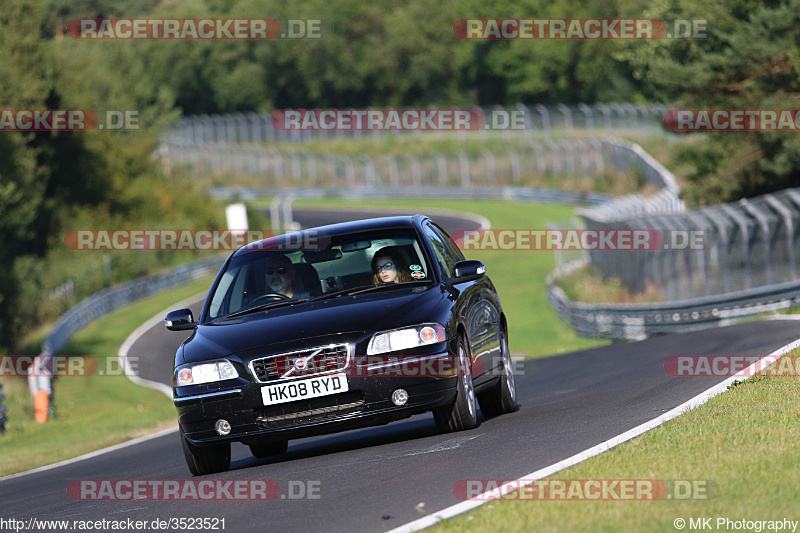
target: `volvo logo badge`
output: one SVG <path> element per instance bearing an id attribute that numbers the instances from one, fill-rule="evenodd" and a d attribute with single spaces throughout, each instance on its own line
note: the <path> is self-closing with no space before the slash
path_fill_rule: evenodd
<path id="1" fill-rule="evenodd" d="M 305 369 L 307 365 L 307 357 L 300 357 L 296 359 L 295 360 L 293 365 L 295 369 L 296 370 L 301 371 Z"/>

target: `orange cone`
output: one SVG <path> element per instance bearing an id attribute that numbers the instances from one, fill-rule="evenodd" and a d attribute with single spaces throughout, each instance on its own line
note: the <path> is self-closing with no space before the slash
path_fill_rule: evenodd
<path id="1" fill-rule="evenodd" d="M 46 422 L 48 418 L 49 402 L 49 396 L 47 391 L 41 390 L 35 393 L 34 398 L 35 420 L 36 418 L 37 423 L 42 423 Z"/>

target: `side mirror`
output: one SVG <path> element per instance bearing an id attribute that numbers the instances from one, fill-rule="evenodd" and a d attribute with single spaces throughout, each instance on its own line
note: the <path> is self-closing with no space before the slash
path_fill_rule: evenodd
<path id="1" fill-rule="evenodd" d="M 475 260 L 466 260 L 457 262 L 454 267 L 454 282 L 460 283 L 475 280 L 481 278 L 486 272 L 486 267 L 481 261 Z"/>
<path id="2" fill-rule="evenodd" d="M 193 315 L 190 309 L 187 308 L 169 312 L 164 321 L 167 329 L 172 331 L 176 331 L 194 329 L 197 327 L 197 323 L 193 319 Z"/>

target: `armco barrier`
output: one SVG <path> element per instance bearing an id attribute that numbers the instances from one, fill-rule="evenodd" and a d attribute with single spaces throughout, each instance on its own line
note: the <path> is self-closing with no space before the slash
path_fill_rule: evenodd
<path id="1" fill-rule="evenodd" d="M 82 329 L 91 322 L 123 306 L 170 288 L 185 284 L 218 271 L 225 259 L 220 257 L 216 257 L 179 266 L 165 273 L 138 278 L 97 292 L 82 301 L 60 317 L 53 329 L 42 345 L 42 355 L 52 355 L 63 349 L 73 334 Z"/>
<path id="2" fill-rule="evenodd" d="M 121 307 L 164 290 L 185 284 L 216 272 L 222 265 L 224 258 L 219 256 L 179 266 L 164 273 L 142 277 L 99 291 L 82 301 L 60 317 L 53 329 L 43 343 L 39 358 L 46 359 L 64 348 L 73 334 L 87 326 L 91 322 Z M 47 413 L 52 407 L 52 379 L 46 375 L 29 375 L 28 380 L 31 395 L 38 400 L 37 396 L 44 396 L 42 405 L 37 405 L 37 421 L 47 421 Z"/>
<path id="3" fill-rule="evenodd" d="M 600 193 L 563 191 L 510 186 L 496 187 L 473 187 L 467 188 L 453 187 L 357 187 L 342 189 L 312 188 L 265 188 L 216 186 L 209 189 L 209 194 L 213 197 L 227 201 L 250 200 L 279 196 L 292 196 L 296 199 L 342 198 L 351 200 L 404 198 L 409 199 L 431 198 L 450 199 L 480 199 L 518 201 L 535 203 L 583 206 L 600 205 L 611 200 L 609 196 Z"/>
<path id="4" fill-rule="evenodd" d="M 604 231 L 645 229 L 661 233 L 665 239 L 662 248 L 645 251 L 620 251 L 592 250 L 590 254 L 592 264 L 607 276 L 618 277 L 631 293 L 642 293 L 649 287 L 658 290 L 666 301 L 682 300 L 723 294 L 789 282 L 800 282 L 798 255 L 800 248 L 800 187 L 780 191 L 732 203 L 703 207 L 677 213 L 656 213 L 604 220 L 584 217 L 587 229 Z"/>
<path id="5" fill-rule="evenodd" d="M 592 304 L 571 301 L 560 287 L 556 286 L 551 276 L 548 280 L 548 292 L 549 302 L 563 320 L 572 326 L 580 335 L 590 337 L 622 339 L 641 339 L 651 335 L 684 332 L 719 326 L 728 321 L 789 308 L 800 304 L 800 282 L 782 283 L 714 296 L 675 301 L 640 304 Z"/>

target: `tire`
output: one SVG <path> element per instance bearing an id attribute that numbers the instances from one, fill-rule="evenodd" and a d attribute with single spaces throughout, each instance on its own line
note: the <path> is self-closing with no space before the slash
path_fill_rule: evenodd
<path id="1" fill-rule="evenodd" d="M 286 452 L 288 448 L 288 440 L 279 440 L 281 441 L 276 441 L 253 444 L 248 445 L 253 456 L 259 458 L 264 458 L 277 455 L 280 455 Z"/>
<path id="2" fill-rule="evenodd" d="M 225 471 L 230 467 L 231 453 L 231 448 L 230 443 L 217 444 L 206 446 L 197 446 L 188 442 L 182 429 L 181 428 L 180 434 L 185 460 L 190 471 L 193 475 L 197 476 L 215 473 Z"/>
<path id="3" fill-rule="evenodd" d="M 458 356 L 458 380 L 456 400 L 451 404 L 436 408 L 433 412 L 436 425 L 441 433 L 447 433 L 470 429 L 477 427 L 477 403 L 472 381 L 471 358 L 464 337 L 459 337 L 457 350 Z"/>
<path id="4" fill-rule="evenodd" d="M 479 394 L 477 398 L 482 412 L 486 417 L 491 417 L 513 412 L 517 410 L 516 388 L 513 365 L 508 347 L 507 336 L 504 330 L 501 327 L 500 334 L 501 338 L 500 343 L 502 360 L 501 371 L 501 375 L 498 384 L 491 389 Z"/>

